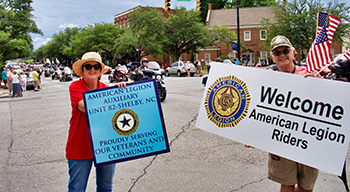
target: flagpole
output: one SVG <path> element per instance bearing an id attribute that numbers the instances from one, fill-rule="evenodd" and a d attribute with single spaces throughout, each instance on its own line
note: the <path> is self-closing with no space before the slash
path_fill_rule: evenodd
<path id="1" fill-rule="evenodd" d="M 320 71 L 315 74 L 316 75 L 320 74 L 323 70 L 327 68 L 332 64 L 334 63 L 342 57 L 344 53 L 338 56 L 330 63 L 321 68 Z"/>
<path id="2" fill-rule="evenodd" d="M 318 26 L 320 11 L 320 5 L 319 3 L 317 17 L 316 30 L 316 38 L 317 36 Z"/>

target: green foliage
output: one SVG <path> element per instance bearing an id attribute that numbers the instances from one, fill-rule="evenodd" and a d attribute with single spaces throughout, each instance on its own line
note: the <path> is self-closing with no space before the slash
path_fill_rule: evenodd
<path id="1" fill-rule="evenodd" d="M 39 48 L 33 52 L 33 56 L 36 60 L 41 61 L 46 58 L 57 58 L 62 61 L 66 61 L 69 63 L 75 59 L 74 55 L 71 50 L 71 38 L 78 33 L 79 33 L 80 29 L 78 28 L 66 28 L 65 30 L 53 35 L 51 40 L 45 45 Z M 68 49 L 69 51 L 66 50 Z"/>
<path id="2" fill-rule="evenodd" d="M 32 59 L 28 59 L 30 60 L 25 60 L 26 65 L 27 64 L 29 64 L 33 63 L 34 60 Z"/>
<path id="3" fill-rule="evenodd" d="M 35 33 L 42 34 L 41 30 L 37 28 L 36 24 L 33 19 L 33 15 L 30 13 L 34 10 L 31 6 L 32 0 L 1 0 L 0 3 L 0 53 L 2 53 L 4 60 L 13 59 L 20 57 L 28 56 L 31 52 L 32 47 L 32 40 L 28 33 Z M 20 46 L 18 47 L 12 47 L 14 46 Z"/>
<path id="4" fill-rule="evenodd" d="M 89 25 L 85 27 L 78 33 L 71 38 L 72 50 L 74 55 L 80 57 L 86 52 L 91 51 L 99 51 L 103 55 L 106 60 L 112 60 L 114 55 L 112 51 L 113 49 L 116 38 L 121 34 L 122 30 L 118 28 L 112 23 L 97 23 L 99 24 Z"/>
<path id="5" fill-rule="evenodd" d="M 140 9 L 130 14 L 129 25 L 131 26 L 127 29 L 125 29 L 125 33 L 118 38 L 116 42 L 116 47 L 117 53 L 121 54 L 122 53 L 135 54 L 136 60 L 140 60 L 144 55 L 151 55 L 155 57 L 159 56 L 163 53 L 162 50 L 161 40 L 163 35 L 162 29 L 164 25 L 164 18 L 161 12 L 154 8 L 146 7 L 147 8 Z"/>
<path id="6" fill-rule="evenodd" d="M 286 6 L 276 6 L 273 10 L 275 17 L 276 22 L 273 22 L 268 19 L 263 20 L 262 24 L 265 28 L 269 29 L 269 33 L 268 38 L 265 42 L 267 47 L 272 38 L 277 35 L 284 35 L 288 37 L 291 41 L 294 47 L 298 49 L 306 50 L 310 48 L 315 38 L 316 30 L 317 15 L 318 11 L 319 0 L 294 0 L 287 3 Z M 334 4 L 330 2 L 326 8 L 322 3 L 321 5 L 321 11 L 324 12 L 329 13 L 343 20 L 342 21 L 334 35 L 333 41 L 338 41 L 343 42 L 342 38 L 349 34 L 349 18 L 346 16 L 349 12 L 350 8 L 345 6 L 345 3 L 339 4 L 336 1 Z M 302 51 L 302 58 L 306 57 Z"/>
<path id="7" fill-rule="evenodd" d="M 172 15 L 167 19 L 165 20 L 164 29 L 164 35 L 162 40 L 163 50 L 166 53 L 173 56 L 175 60 L 178 60 L 181 54 L 186 53 L 196 52 L 197 48 L 203 48 L 208 45 L 212 44 L 213 40 L 210 38 L 209 31 L 206 26 L 200 22 L 198 12 L 192 11 L 186 11 L 184 7 L 176 10 L 176 14 Z"/>
<path id="8" fill-rule="evenodd" d="M 234 31 L 229 31 L 226 25 L 219 26 L 217 25 L 213 25 L 209 31 L 212 36 L 213 43 L 215 42 L 226 43 L 230 43 L 235 40 L 237 40 L 237 36 Z"/>

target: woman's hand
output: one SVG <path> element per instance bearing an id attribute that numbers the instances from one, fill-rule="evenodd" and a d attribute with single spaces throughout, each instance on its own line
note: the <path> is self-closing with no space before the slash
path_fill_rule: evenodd
<path id="1" fill-rule="evenodd" d="M 115 86 L 117 86 L 117 87 L 122 89 L 127 87 L 126 86 L 126 85 L 131 83 L 127 82 L 118 82 L 120 83 L 116 83 Z"/>

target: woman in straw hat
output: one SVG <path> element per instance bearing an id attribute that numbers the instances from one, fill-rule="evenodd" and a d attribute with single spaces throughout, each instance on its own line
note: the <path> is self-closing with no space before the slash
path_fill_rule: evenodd
<path id="1" fill-rule="evenodd" d="M 73 64 L 73 69 L 76 74 L 82 78 L 78 81 L 72 82 L 69 88 L 72 110 L 72 115 L 70 121 L 70 126 L 67 144 L 66 147 L 66 158 L 68 159 L 69 173 L 70 177 L 68 187 L 69 191 L 85 191 L 93 160 L 92 151 L 90 143 L 87 123 L 83 99 L 83 92 L 103 88 L 108 86 L 97 79 L 106 72 L 105 66 L 102 62 L 101 57 L 97 52 L 87 52 L 81 57 L 83 58 Z M 112 191 L 113 176 L 115 171 L 115 164 L 107 165 L 96 168 L 96 177 L 97 191 Z M 116 84 L 120 88 L 125 88 L 126 84 L 123 82 Z"/>

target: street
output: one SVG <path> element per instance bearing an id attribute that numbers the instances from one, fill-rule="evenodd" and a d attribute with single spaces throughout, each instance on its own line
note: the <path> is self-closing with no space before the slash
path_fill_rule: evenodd
<path id="1" fill-rule="evenodd" d="M 206 132 L 195 127 L 200 103 L 204 88 L 201 83 L 202 77 L 178 77 L 172 76 L 165 78 L 167 89 L 167 97 L 162 106 L 170 147 L 170 153 L 124 162 L 117 164 L 113 191 L 151 192 L 178 191 L 227 191 L 248 192 L 279 191 L 279 184 L 267 179 L 267 152 L 252 148 L 247 148 L 242 144 Z M 0 191 L 5 192 L 49 192 L 58 192 L 67 191 L 68 175 L 68 165 L 65 156 L 65 147 L 67 139 L 71 109 L 68 89 L 70 82 L 61 82 L 42 77 L 42 88 L 38 93 L 31 90 L 23 93 L 24 97 L 20 98 L 0 98 L 0 119 L 1 123 L 0 134 Z M 315 192 L 346 191 L 342 182 L 337 176 L 321 171 L 314 190 Z M 90 177 L 87 191 L 95 191 L 95 175 L 93 171 Z M 103 75 L 102 81 L 112 86 L 107 80 L 107 75 Z M 346 172 L 350 172 L 349 167 Z"/>

